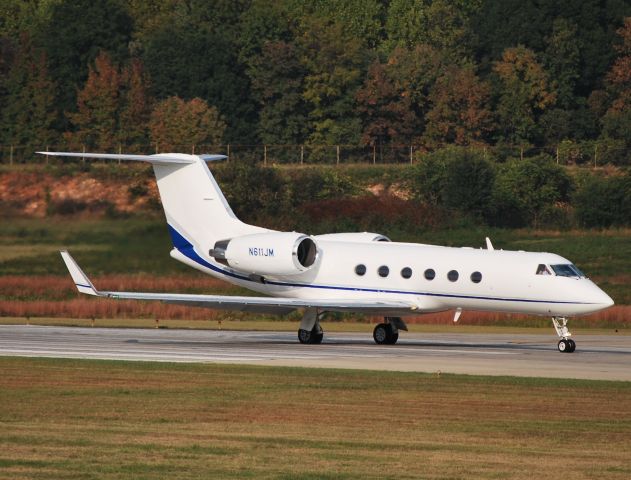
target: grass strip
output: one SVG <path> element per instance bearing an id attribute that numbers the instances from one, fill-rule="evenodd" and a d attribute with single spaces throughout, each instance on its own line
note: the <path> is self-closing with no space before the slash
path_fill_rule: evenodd
<path id="1" fill-rule="evenodd" d="M 627 479 L 631 474 L 631 383 L 429 374 L 215 365 L 1 358 L 0 371 L 0 478 L 110 479 L 207 478 L 365 479 L 389 478 L 558 478 L 559 471 L 571 478 Z"/>

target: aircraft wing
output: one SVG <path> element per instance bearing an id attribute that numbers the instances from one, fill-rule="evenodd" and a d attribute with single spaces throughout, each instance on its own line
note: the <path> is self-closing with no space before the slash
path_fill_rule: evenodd
<path id="1" fill-rule="evenodd" d="M 61 255 L 79 292 L 95 296 L 118 299 L 151 300 L 157 300 L 167 303 L 216 309 L 276 314 L 285 314 L 301 308 L 316 308 L 326 311 L 392 315 L 399 314 L 408 314 L 417 310 L 417 306 L 411 303 L 397 301 L 357 299 L 306 299 L 271 297 L 230 296 L 164 293 L 118 292 L 97 290 L 70 254 L 66 251 L 60 251 Z"/>

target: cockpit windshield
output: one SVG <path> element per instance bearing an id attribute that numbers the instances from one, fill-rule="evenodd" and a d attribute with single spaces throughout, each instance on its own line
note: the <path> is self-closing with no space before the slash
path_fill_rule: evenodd
<path id="1" fill-rule="evenodd" d="M 556 265 L 550 265 L 554 272 L 557 276 L 572 277 L 581 278 L 586 277 L 577 267 L 572 264 L 558 264 Z"/>

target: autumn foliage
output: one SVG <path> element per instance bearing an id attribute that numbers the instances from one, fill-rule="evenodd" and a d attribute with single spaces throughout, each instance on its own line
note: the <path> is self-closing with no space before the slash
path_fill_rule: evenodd
<path id="1" fill-rule="evenodd" d="M 207 105 L 203 99 L 195 98 L 187 102 L 178 97 L 170 97 L 157 104 L 151 115 L 149 126 L 152 141 L 164 151 L 176 151 L 180 148 L 203 144 L 215 145 L 220 144 L 226 125 L 220 116 L 216 108 Z"/>

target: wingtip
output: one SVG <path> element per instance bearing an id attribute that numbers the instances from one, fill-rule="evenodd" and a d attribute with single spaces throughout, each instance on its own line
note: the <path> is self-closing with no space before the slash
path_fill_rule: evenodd
<path id="1" fill-rule="evenodd" d="M 227 155 L 219 154 L 201 154 L 203 155 L 198 155 L 199 158 L 205 161 L 220 161 L 225 160 L 229 157 Z"/>
<path id="2" fill-rule="evenodd" d="M 99 296 L 99 293 L 87 276 L 81 269 L 74 259 L 67 250 L 61 250 L 60 253 L 63 260 L 79 292 L 90 295 Z"/>

